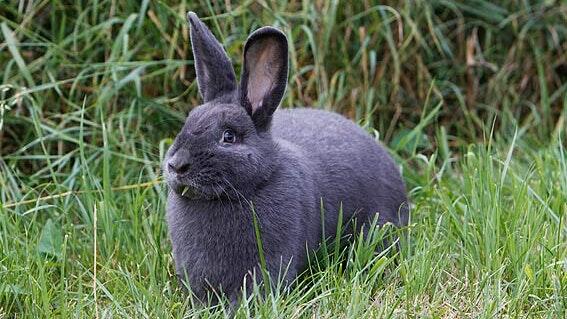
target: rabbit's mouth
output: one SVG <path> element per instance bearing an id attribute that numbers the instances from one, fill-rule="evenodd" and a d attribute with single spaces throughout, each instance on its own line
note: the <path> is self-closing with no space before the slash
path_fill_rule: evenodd
<path id="1" fill-rule="evenodd" d="M 227 197 L 231 197 L 231 194 L 229 184 L 223 183 L 223 179 L 212 176 L 200 174 L 193 175 L 189 174 L 180 175 L 171 172 L 167 170 L 165 175 L 169 189 L 179 196 L 191 200 L 218 200 Z"/>
<path id="2" fill-rule="evenodd" d="M 189 182 L 187 183 L 173 185 L 172 190 L 180 196 L 190 200 L 216 200 L 220 199 L 227 194 L 223 187 L 218 184 L 204 185 L 199 185 L 193 182 Z"/>
<path id="3" fill-rule="evenodd" d="M 191 199 L 196 199 L 194 198 L 198 197 L 198 193 L 194 187 L 184 186 L 183 186 L 180 193 L 181 196 L 184 197 Z"/>
<path id="4" fill-rule="evenodd" d="M 185 184 L 175 185 L 177 186 L 172 188 L 174 192 L 178 194 L 179 196 L 192 200 L 200 199 L 207 196 L 203 196 L 204 194 L 200 191 L 200 187 L 197 186 L 192 183 L 186 183 L 190 185 L 186 185 Z"/>

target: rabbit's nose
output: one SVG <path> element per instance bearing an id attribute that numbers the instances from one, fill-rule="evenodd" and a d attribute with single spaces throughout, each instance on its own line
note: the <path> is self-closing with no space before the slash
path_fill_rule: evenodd
<path id="1" fill-rule="evenodd" d="M 186 173 L 189 169 L 190 168 L 190 164 L 188 163 L 181 163 L 174 161 L 170 161 L 168 164 L 168 168 L 174 172 L 178 174 L 182 174 Z"/>

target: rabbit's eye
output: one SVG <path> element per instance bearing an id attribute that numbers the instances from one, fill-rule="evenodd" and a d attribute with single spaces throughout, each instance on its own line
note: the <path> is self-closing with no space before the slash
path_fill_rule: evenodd
<path id="1" fill-rule="evenodd" d="M 236 135 L 234 131 L 230 129 L 226 129 L 223 133 L 223 137 L 222 141 L 225 143 L 231 143 L 231 144 L 236 142 Z"/>

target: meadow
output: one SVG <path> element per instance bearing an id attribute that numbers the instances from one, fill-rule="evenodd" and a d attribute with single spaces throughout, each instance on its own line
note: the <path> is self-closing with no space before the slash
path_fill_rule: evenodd
<path id="1" fill-rule="evenodd" d="M 290 50 L 289 85 L 281 107 L 311 106 L 336 111 L 352 119 L 387 146 L 402 170 L 412 204 L 410 224 L 401 231 L 400 249 L 373 253 L 386 230 L 378 230 L 366 240 L 359 239 L 344 249 L 333 248 L 314 257 L 308 270 L 287 293 L 276 291 L 264 296 L 261 287 L 234 313 L 237 318 L 567 318 L 567 4 L 560 0 L 512 0 L 493 2 L 481 0 L 351 1 L 210 0 L 188 1 L 96 1 L 1 1 L 0 11 L 0 318 L 182 318 L 222 318 L 229 315 L 226 305 L 200 308 L 183 292 L 175 276 L 165 220 L 166 187 L 161 177 L 161 160 L 189 110 L 199 103 L 185 13 L 195 11 L 224 45 L 239 75 L 243 44 L 249 32 L 263 25 L 276 25 L 288 35 Z"/>

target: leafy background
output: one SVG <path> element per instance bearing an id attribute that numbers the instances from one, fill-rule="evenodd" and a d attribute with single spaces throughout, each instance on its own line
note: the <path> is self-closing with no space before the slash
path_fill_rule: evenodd
<path id="1" fill-rule="evenodd" d="M 288 296 L 273 295 L 264 303 L 258 295 L 244 304 L 237 316 L 292 317 L 494 317 L 563 317 L 566 309 L 566 227 L 567 161 L 564 150 L 567 101 L 567 5 L 561 1 L 380 1 L 146 1 L 4 1 L 0 3 L 0 300 L 0 316 L 149 316 L 225 316 L 222 310 L 192 307 L 175 281 L 164 219 L 165 187 L 160 179 L 160 160 L 189 110 L 199 102 L 185 17 L 186 10 L 195 10 L 224 45 L 239 75 L 243 42 L 251 31 L 265 24 L 284 29 L 290 44 L 290 83 L 282 107 L 308 106 L 337 111 L 357 122 L 389 147 L 402 169 L 414 207 L 408 242 L 398 254 L 371 255 L 368 242 L 352 246 L 343 253 L 346 266 L 337 255 L 311 270 Z"/>

